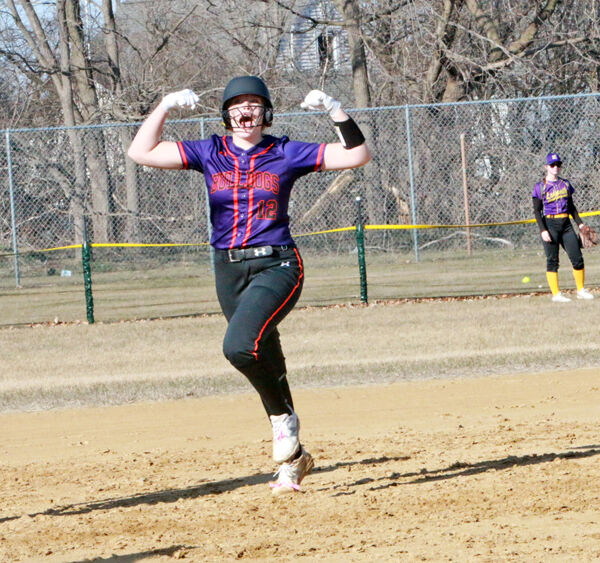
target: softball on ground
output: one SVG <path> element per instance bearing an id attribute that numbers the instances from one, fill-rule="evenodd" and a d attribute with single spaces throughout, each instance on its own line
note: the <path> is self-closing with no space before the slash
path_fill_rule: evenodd
<path id="1" fill-rule="evenodd" d="M 526 276 L 525 275 L 522 279 L 522 283 L 524 283 L 525 284 L 531 282 L 530 277 Z"/>

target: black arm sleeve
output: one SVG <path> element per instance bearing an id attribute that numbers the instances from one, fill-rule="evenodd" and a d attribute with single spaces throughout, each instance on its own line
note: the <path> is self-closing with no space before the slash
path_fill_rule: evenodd
<path id="1" fill-rule="evenodd" d="M 348 119 L 342 122 L 334 122 L 334 126 L 345 149 L 351 149 L 361 145 L 365 142 L 365 138 L 355 121 L 350 116 Z"/>
<path id="2" fill-rule="evenodd" d="M 582 221 L 577 210 L 573 200 L 572 195 L 569 195 L 568 200 L 568 210 L 570 215 L 572 216 L 576 223 L 578 225 L 582 223 Z"/>
<path id="3" fill-rule="evenodd" d="M 532 197 L 533 205 L 534 216 L 541 232 L 548 229 L 547 228 L 542 217 L 542 212 L 543 204 L 541 200 L 536 197 Z"/>

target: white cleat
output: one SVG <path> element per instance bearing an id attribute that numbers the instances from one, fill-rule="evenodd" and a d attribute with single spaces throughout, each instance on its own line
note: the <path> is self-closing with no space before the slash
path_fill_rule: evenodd
<path id="1" fill-rule="evenodd" d="M 283 463 L 275 474 L 277 480 L 269 483 L 272 490 L 272 494 L 276 496 L 300 491 L 300 484 L 305 477 L 310 474 L 314 466 L 314 462 L 312 456 L 302 447 L 300 456 L 296 459 L 290 462 Z"/>
<path id="2" fill-rule="evenodd" d="M 275 416 L 270 416 L 273 430 L 273 460 L 277 463 L 282 463 L 288 460 L 295 455 L 300 447 L 299 436 L 300 423 L 296 413 L 289 414 L 285 413 L 284 414 Z"/>
<path id="3" fill-rule="evenodd" d="M 571 299 L 565 296 L 560 292 L 559 292 L 552 297 L 552 301 L 558 303 L 564 303 L 569 302 L 572 300 Z"/>
<path id="4" fill-rule="evenodd" d="M 590 300 L 594 299 L 594 298 L 593 294 L 583 287 L 582 289 L 577 291 L 577 299 Z"/>

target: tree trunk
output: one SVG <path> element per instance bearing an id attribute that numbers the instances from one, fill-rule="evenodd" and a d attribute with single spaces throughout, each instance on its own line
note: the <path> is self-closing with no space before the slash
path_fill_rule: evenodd
<path id="1" fill-rule="evenodd" d="M 137 167 L 132 159 L 125 157 L 125 181 L 127 213 L 124 232 L 125 242 L 139 242 L 140 236 L 139 213 L 139 199 L 137 179 Z M 120 138 L 124 154 L 126 154 L 129 146 L 133 138 L 134 131 L 130 128 L 122 127 L 120 130 Z"/>
<path id="2" fill-rule="evenodd" d="M 94 241 L 99 242 L 108 242 L 112 240 L 112 232 L 111 183 L 108 164 L 106 160 L 106 152 L 103 131 L 93 129 L 85 133 L 85 145 L 91 190 L 92 221 L 93 225 Z M 78 0 L 60 0 L 65 2 L 66 22 L 69 35 L 69 43 L 71 58 L 71 71 L 77 90 L 81 113 L 84 121 L 89 122 L 95 119 L 99 107 L 96 90 L 92 75 L 90 62 L 85 50 L 85 39 Z"/>
<path id="3" fill-rule="evenodd" d="M 359 3 L 355 0 L 335 0 L 336 7 L 343 17 L 345 27 L 348 33 L 348 37 L 351 61 L 354 102 L 355 107 L 360 108 L 370 107 L 371 103 L 367 60 L 364 41 L 361 33 L 360 20 L 361 13 Z M 380 183 L 375 165 L 371 162 L 363 169 L 365 190 L 364 196 L 367 214 L 366 222 L 378 223 L 382 220 L 381 191 Z M 368 114 L 357 119 L 368 144 L 374 153 L 376 152 L 374 145 L 374 137 Z"/>
<path id="4" fill-rule="evenodd" d="M 70 76 L 70 66 L 69 43 L 65 17 L 65 6 L 64 1 L 57 1 L 57 16 L 59 31 L 60 74 L 61 80 L 55 84 L 60 101 L 65 124 L 69 128 L 67 132 L 73 151 L 73 163 L 75 184 L 70 195 L 70 211 L 73 218 L 75 244 L 83 242 L 85 226 L 86 174 L 84 151 L 80 131 L 74 129 L 76 118 L 72 87 Z"/>
<path id="5" fill-rule="evenodd" d="M 106 32 L 104 35 L 113 93 L 113 104 L 120 104 L 123 90 L 121 76 L 116 24 L 111 0 L 102 0 L 102 9 Z M 126 242 L 139 242 L 139 205 L 137 179 L 137 165 L 130 159 L 125 157 L 126 217 L 123 235 Z M 118 130 L 123 152 L 125 156 L 133 137 L 133 128 L 123 127 Z"/>
<path id="6" fill-rule="evenodd" d="M 348 34 L 351 62 L 353 87 L 355 107 L 369 107 L 371 103 L 368 75 L 367 61 L 364 42 L 361 34 L 360 23 L 360 8 L 356 0 L 336 0 L 336 5 L 343 17 Z"/>
<path id="7" fill-rule="evenodd" d="M 85 147 L 86 159 L 89 175 L 91 190 L 92 223 L 95 242 L 111 242 L 113 238 L 113 220 L 112 183 L 106 158 L 106 146 L 102 129 L 92 129 L 85 132 Z"/>

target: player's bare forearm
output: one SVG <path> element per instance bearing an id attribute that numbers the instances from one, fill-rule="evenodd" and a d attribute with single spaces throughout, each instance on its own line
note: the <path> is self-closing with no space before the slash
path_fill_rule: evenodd
<path id="1" fill-rule="evenodd" d="M 339 122 L 346 121 L 350 116 L 340 107 L 334 114 L 330 116 L 333 120 Z"/>
<path id="2" fill-rule="evenodd" d="M 323 170 L 336 170 L 360 167 L 368 163 L 372 157 L 370 150 L 366 142 L 351 149 L 347 149 L 340 143 L 330 143 L 326 145 L 324 156 L 324 161 Z"/>
<path id="3" fill-rule="evenodd" d="M 181 158 L 176 143 L 164 141 L 160 141 L 162 135 L 164 123 L 167 116 L 167 112 L 160 104 L 147 118 L 141 126 L 133 140 L 128 150 L 128 156 L 137 163 L 146 166 L 169 169 L 180 169 L 182 166 Z"/>

